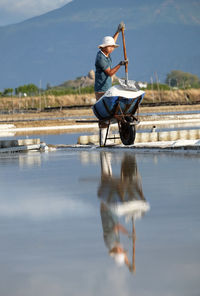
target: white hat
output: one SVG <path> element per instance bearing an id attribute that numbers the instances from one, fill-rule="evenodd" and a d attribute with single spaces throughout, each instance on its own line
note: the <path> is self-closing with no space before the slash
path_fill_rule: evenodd
<path id="1" fill-rule="evenodd" d="M 117 265 L 120 266 L 124 265 L 125 261 L 125 254 L 123 253 L 110 253 L 111 257 L 113 257 Z"/>
<path id="2" fill-rule="evenodd" d="M 102 44 L 98 46 L 99 48 L 103 47 L 101 48 L 109 46 L 119 47 L 119 45 L 115 43 L 115 41 L 113 37 L 109 36 L 105 36 L 102 41 Z"/>

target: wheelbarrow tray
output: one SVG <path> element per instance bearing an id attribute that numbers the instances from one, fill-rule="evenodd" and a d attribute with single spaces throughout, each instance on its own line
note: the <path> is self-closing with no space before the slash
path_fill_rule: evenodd
<path id="1" fill-rule="evenodd" d="M 110 120 L 114 117 L 121 114 L 124 116 L 134 115 L 143 99 L 145 92 L 141 90 L 137 91 L 124 90 L 120 85 L 117 85 L 110 88 L 93 106 L 93 111 L 96 117 L 100 120 Z"/>

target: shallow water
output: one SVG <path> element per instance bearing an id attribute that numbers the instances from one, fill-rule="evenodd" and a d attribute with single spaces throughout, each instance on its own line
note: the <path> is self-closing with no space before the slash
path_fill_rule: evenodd
<path id="1" fill-rule="evenodd" d="M 83 151 L 64 150 L 48 153 L 40 153 L 36 152 L 0 157 L 0 295 L 6 296 L 83 295 L 108 295 L 125 296 L 133 295 L 150 296 L 164 295 L 198 296 L 200 288 L 200 231 L 200 185 L 199 178 L 200 156 L 191 154 L 143 153 L 95 150 Z"/>

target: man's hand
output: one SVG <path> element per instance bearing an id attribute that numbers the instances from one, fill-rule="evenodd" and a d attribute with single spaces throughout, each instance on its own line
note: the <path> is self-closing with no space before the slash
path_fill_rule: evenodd
<path id="1" fill-rule="evenodd" d="M 126 60 L 120 61 L 119 65 L 122 66 L 126 66 L 124 65 L 128 64 L 128 59 Z"/>
<path id="2" fill-rule="evenodd" d="M 119 33 L 122 29 L 122 27 L 125 31 L 125 25 L 123 21 L 118 25 L 117 32 Z"/>

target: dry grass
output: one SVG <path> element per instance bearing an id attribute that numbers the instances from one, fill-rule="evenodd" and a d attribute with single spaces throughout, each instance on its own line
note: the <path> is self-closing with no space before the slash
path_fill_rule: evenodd
<path id="1" fill-rule="evenodd" d="M 46 107 L 60 107 L 64 106 L 81 105 L 89 105 L 93 103 L 92 98 L 94 100 L 95 95 L 93 94 L 88 94 L 86 95 L 74 95 L 54 96 L 50 95 L 46 96 L 36 97 L 26 97 L 20 98 L 12 97 L 5 97 L 0 99 L 0 110 L 8 110 L 12 111 L 17 109 L 22 110 L 33 108 L 40 110 L 45 108 Z"/>
<path id="2" fill-rule="evenodd" d="M 163 91 L 165 90 L 157 91 L 153 91 L 149 90 L 145 92 L 144 102 L 167 102 L 186 103 L 190 103 L 198 101 L 200 101 L 200 89 L 189 89 L 187 90 L 173 90 Z"/>
<path id="3" fill-rule="evenodd" d="M 92 105 L 94 102 L 95 94 L 88 94 L 80 95 L 69 95 L 57 96 L 49 95 L 38 97 L 14 98 L 1 98 L 0 103 L 0 109 L 7 110 L 11 111 L 17 109 L 24 110 L 30 108 L 35 108 L 39 110 L 43 109 L 45 107 L 57 107 L 79 105 Z M 200 101 L 200 89 L 190 89 L 186 90 L 158 91 L 153 91 L 149 90 L 145 91 L 144 102 L 170 102 L 185 103 L 189 103 L 197 101 Z"/>

